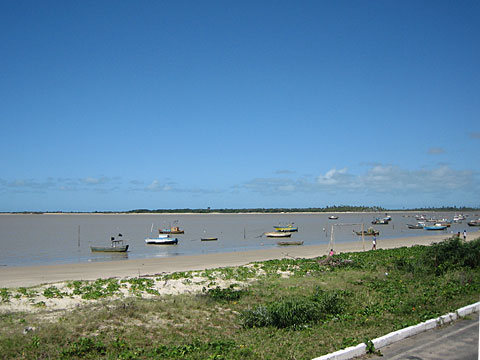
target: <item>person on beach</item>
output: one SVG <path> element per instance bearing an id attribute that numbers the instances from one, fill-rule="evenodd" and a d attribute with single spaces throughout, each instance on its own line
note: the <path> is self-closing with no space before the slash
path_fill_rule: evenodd
<path id="1" fill-rule="evenodd" d="M 465 229 L 463 232 L 463 237 L 465 241 L 466 239 L 467 233 Z"/>
<path id="2" fill-rule="evenodd" d="M 333 256 L 334 254 L 334 252 L 332 248 L 329 253 L 329 256 Z"/>
<path id="3" fill-rule="evenodd" d="M 372 246 L 372 250 L 376 250 L 376 236 L 373 237 Z"/>

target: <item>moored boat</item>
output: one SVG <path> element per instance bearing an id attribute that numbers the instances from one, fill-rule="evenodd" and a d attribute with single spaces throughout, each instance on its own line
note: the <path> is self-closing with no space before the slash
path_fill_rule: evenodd
<path id="1" fill-rule="evenodd" d="M 219 239 L 216 237 L 207 237 L 205 238 L 201 238 L 201 241 L 215 241 Z"/>
<path id="2" fill-rule="evenodd" d="M 423 228 L 426 230 L 444 230 L 448 227 L 446 226 L 445 226 L 438 224 L 434 224 L 436 225 L 426 226 Z"/>
<path id="3" fill-rule="evenodd" d="M 363 230 L 363 235 L 366 236 L 375 236 L 379 235 L 379 231 L 375 230 L 375 229 L 371 227 L 366 230 Z M 362 231 L 354 231 L 357 235 L 361 236 L 362 235 Z"/>
<path id="4" fill-rule="evenodd" d="M 328 219 L 333 220 L 335 220 L 339 218 L 340 217 L 332 215 L 328 217 Z"/>
<path id="5" fill-rule="evenodd" d="M 164 235 L 165 234 L 159 234 L 159 236 L 155 238 L 147 238 L 145 239 L 145 243 L 149 245 L 171 245 L 179 243 L 177 238 L 171 238 L 168 234 Z"/>
<path id="6" fill-rule="evenodd" d="M 159 233 L 162 234 L 184 234 L 184 230 L 181 229 L 177 226 L 173 226 L 173 227 L 161 229 L 159 229 Z"/>
<path id="7" fill-rule="evenodd" d="M 297 227 L 292 224 L 287 224 L 289 225 L 281 226 L 274 226 L 274 229 L 278 232 L 296 232 L 298 231 L 298 227 Z"/>
<path id="8" fill-rule="evenodd" d="M 371 222 L 372 224 L 377 225 L 385 225 L 389 224 L 390 219 L 385 218 L 379 219 L 381 218 L 377 218 Z"/>
<path id="9" fill-rule="evenodd" d="M 289 232 L 285 232 L 277 231 L 275 232 L 270 232 L 264 233 L 265 236 L 270 237 L 291 237 L 291 233 Z"/>
<path id="10" fill-rule="evenodd" d="M 470 226 L 480 226 L 480 219 L 476 219 L 478 220 L 472 220 L 467 223 Z"/>
<path id="11" fill-rule="evenodd" d="M 424 225 L 417 223 L 419 224 L 407 224 L 407 227 L 410 229 L 423 229 L 424 227 Z"/>
<path id="12" fill-rule="evenodd" d="M 117 240 L 113 237 L 111 237 L 111 245 L 109 246 L 92 246 L 90 247 L 92 252 L 127 252 L 129 245 L 125 245 L 123 244 L 123 240 Z M 120 237 L 123 234 L 119 234 Z"/>

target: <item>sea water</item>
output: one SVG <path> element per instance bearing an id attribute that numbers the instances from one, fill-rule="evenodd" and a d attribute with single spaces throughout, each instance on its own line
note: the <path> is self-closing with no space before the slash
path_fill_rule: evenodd
<path id="1" fill-rule="evenodd" d="M 315 245 L 328 244 L 331 240 L 332 224 L 364 224 L 365 230 L 371 225 L 371 221 L 377 217 L 384 217 L 386 213 L 340 213 L 338 220 L 328 220 L 329 213 L 319 213 L 297 214 L 286 213 L 282 214 L 109 214 L 26 214 L 0 215 L 0 266 L 19 266 L 44 265 L 161 257 L 256 250 L 278 246 L 277 241 L 290 239 L 266 238 L 263 233 L 273 231 L 273 226 L 292 223 L 300 229 L 292 234 L 290 240 L 304 241 L 304 245 Z M 477 214 L 471 212 L 463 224 L 454 224 L 445 231 L 410 230 L 405 224 L 415 224 L 416 220 L 412 212 L 391 212 L 392 220 L 388 225 L 373 225 L 380 233 L 376 240 L 380 248 L 382 239 L 437 234 L 445 234 L 447 238 L 453 233 L 479 229 L 467 227 L 468 219 L 479 218 Z M 145 245 L 145 237 L 158 236 L 158 229 L 177 225 L 186 233 L 170 236 L 179 238 L 178 245 Z M 352 232 L 361 230 L 361 225 L 334 225 L 334 242 L 357 241 L 361 238 Z M 110 246 L 110 237 L 124 240 L 129 246 L 128 253 L 92 253 L 89 246 Z M 447 218 L 452 219 L 455 214 L 451 212 L 426 213 L 426 217 Z M 201 241 L 201 237 L 217 237 L 218 241 Z"/>

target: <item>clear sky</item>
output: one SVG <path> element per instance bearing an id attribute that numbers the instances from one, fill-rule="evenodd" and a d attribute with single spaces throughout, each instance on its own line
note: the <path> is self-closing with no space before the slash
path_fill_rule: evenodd
<path id="1" fill-rule="evenodd" d="M 201 1 L 4 0 L 0 2 L 0 211 L 114 211 L 131 209 L 293 207 L 320 207 L 345 204 L 404 208 L 426 206 L 480 206 L 480 1 L 354 1 L 285 1 L 281 0 Z"/>

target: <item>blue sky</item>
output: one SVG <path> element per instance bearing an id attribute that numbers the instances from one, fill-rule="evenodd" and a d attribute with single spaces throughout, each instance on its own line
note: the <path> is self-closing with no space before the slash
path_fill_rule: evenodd
<path id="1" fill-rule="evenodd" d="M 0 211 L 75 211 L 189 208 L 316 207 L 345 204 L 404 208 L 424 206 L 480 206 L 480 3 L 476 1 L 68 1 L 12 1 L 0 1 Z"/>

